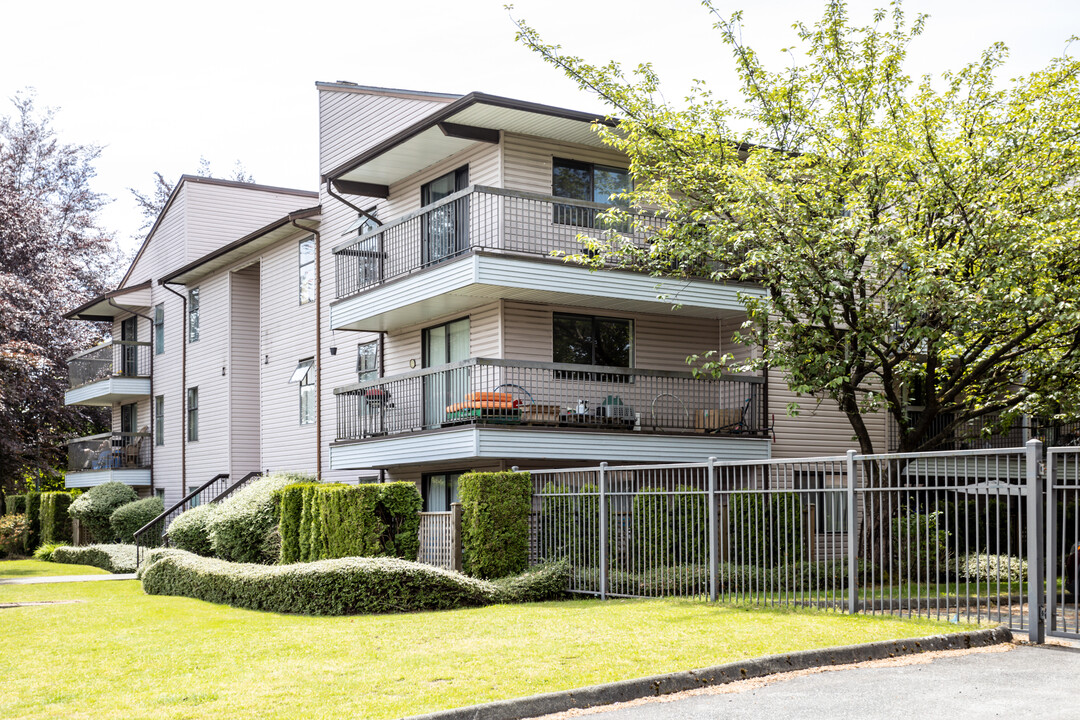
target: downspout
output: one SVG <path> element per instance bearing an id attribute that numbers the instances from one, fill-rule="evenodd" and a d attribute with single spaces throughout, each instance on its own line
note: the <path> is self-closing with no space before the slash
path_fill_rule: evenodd
<path id="1" fill-rule="evenodd" d="M 316 426 L 316 482 L 322 482 L 322 455 L 321 450 L 322 428 L 322 404 L 321 359 L 321 315 L 322 311 L 321 292 L 321 236 L 319 230 L 308 228 L 299 224 L 290 214 L 289 219 L 293 226 L 303 231 L 313 233 L 315 240 L 315 298 L 316 310 L 315 339 L 316 350 L 315 359 Z"/>
<path id="2" fill-rule="evenodd" d="M 151 490 L 151 497 L 154 493 L 154 440 L 156 429 L 154 426 L 155 421 L 154 414 L 154 376 L 153 367 L 154 363 L 153 330 L 153 321 L 150 317 L 126 308 L 122 308 L 114 303 L 113 298 L 107 300 L 108 305 L 122 311 L 129 312 L 133 315 L 147 319 L 151 327 L 150 375 L 150 415 L 151 421 L 149 425 L 151 429 L 149 442 L 150 452 L 151 480 L 150 488 Z"/>
<path id="3" fill-rule="evenodd" d="M 332 182 L 329 178 L 326 178 L 326 188 L 329 195 L 380 226 L 384 223 L 373 215 L 363 210 L 350 202 L 340 195 L 333 191 Z"/>
<path id="4" fill-rule="evenodd" d="M 182 497 L 186 497 L 187 493 L 186 486 L 186 399 L 187 395 L 186 374 L 186 353 L 188 336 L 187 319 L 188 315 L 187 306 L 187 296 L 173 289 L 163 282 L 159 281 L 159 285 L 181 298 L 182 304 L 182 332 L 181 336 L 182 360 L 181 411 L 181 422 L 180 426 L 181 432 L 181 465 Z"/>

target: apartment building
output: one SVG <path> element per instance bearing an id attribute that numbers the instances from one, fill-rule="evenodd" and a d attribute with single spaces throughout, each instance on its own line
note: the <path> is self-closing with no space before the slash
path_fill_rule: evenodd
<path id="1" fill-rule="evenodd" d="M 111 321 L 113 342 L 72 359 L 69 402 L 112 406 L 113 433 L 72 443 L 69 486 L 85 486 L 111 479 L 164 495 L 168 504 L 218 474 L 303 468 L 332 481 L 414 480 L 431 510 L 444 509 L 456 496 L 456 475 L 465 470 L 688 461 L 834 454 L 852 446 L 848 421 L 828 404 L 806 403 L 799 418 L 785 415 L 792 396 L 779 375 L 695 378 L 685 358 L 704 351 L 749 352 L 731 339 L 746 318 L 739 296 L 762 290 L 699 279 L 662 278 L 616 269 L 592 271 L 564 260 L 581 249 L 578 234 L 603 232 L 610 196 L 629 184 L 626 158 L 601 144 L 592 128 L 597 115 L 477 93 L 462 96 L 366 87 L 347 83 L 319 83 L 319 193 L 184 177 L 118 289 L 71 312 L 70 317 Z M 648 231 L 617 229 L 645 246 Z"/>

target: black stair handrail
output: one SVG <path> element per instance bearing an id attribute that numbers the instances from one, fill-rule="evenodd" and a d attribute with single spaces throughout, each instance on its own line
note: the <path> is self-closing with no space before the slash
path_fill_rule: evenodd
<path id="1" fill-rule="evenodd" d="M 136 567 L 141 563 L 141 552 L 143 536 L 177 510 L 182 508 L 203 491 L 214 483 L 229 477 L 229 473 L 222 473 L 215 476 L 186 495 L 182 499 L 149 522 L 134 533 L 133 537 L 136 547 Z M 162 525 L 160 537 L 166 536 Z"/>
<path id="2" fill-rule="evenodd" d="M 262 476 L 264 474 L 260 471 L 255 471 L 249 473 L 232 485 L 227 488 L 209 502 L 215 503 L 225 498 L 244 485 L 253 478 Z"/>

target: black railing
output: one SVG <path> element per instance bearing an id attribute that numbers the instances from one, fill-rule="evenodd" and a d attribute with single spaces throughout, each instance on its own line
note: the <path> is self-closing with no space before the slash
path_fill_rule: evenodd
<path id="1" fill-rule="evenodd" d="M 335 294 L 337 298 L 348 297 L 385 282 L 417 272 L 475 250 L 487 250 L 546 257 L 581 254 L 585 251 L 578 239 L 580 233 L 596 234 L 608 229 L 617 231 L 624 241 L 644 247 L 656 228 L 667 222 L 653 216 L 633 214 L 611 226 L 601 214 L 612 206 L 537 194 L 480 186 L 472 186 L 335 247 Z"/>
<path id="2" fill-rule="evenodd" d="M 1022 446 L 1028 439 L 1039 439 L 1048 447 L 1055 447 L 1080 445 L 1080 422 L 1063 422 L 1023 416 L 1018 418 L 1009 425 L 1004 425 L 999 415 L 988 415 L 961 423 L 947 432 L 944 438 L 934 449 L 942 451 L 963 450 L 1004 449 Z M 926 437 L 934 437 L 954 421 L 953 415 L 942 414 L 932 420 Z M 889 430 L 888 452 L 899 451 L 900 435 L 896 422 L 890 417 L 888 424 Z M 921 416 L 921 411 L 909 410 L 906 415 L 910 424 L 917 423 Z"/>
<path id="3" fill-rule="evenodd" d="M 126 433 L 122 432 L 110 432 L 75 439 L 68 442 L 68 472 L 72 473 L 104 470 L 147 469 L 151 467 L 151 441 L 149 432 Z"/>
<path id="4" fill-rule="evenodd" d="M 82 352 L 68 359 L 69 383 L 71 389 L 112 377 L 149 377 L 151 370 L 151 342 L 119 341 L 115 340 Z"/>
<path id="5" fill-rule="evenodd" d="M 217 498 L 224 488 L 228 487 L 229 473 L 217 475 L 187 494 L 178 502 L 166 510 L 134 533 L 136 552 L 137 565 L 141 562 L 142 550 L 167 544 L 167 530 L 170 523 L 184 511 Z"/>
<path id="6" fill-rule="evenodd" d="M 355 440 L 470 424 L 612 430 L 651 433 L 655 432 L 712 433 L 726 435 L 763 435 L 768 432 L 764 381 L 758 377 L 730 376 L 718 379 L 695 378 L 691 373 L 479 358 L 474 358 L 442 366 L 336 389 L 338 440 Z"/>

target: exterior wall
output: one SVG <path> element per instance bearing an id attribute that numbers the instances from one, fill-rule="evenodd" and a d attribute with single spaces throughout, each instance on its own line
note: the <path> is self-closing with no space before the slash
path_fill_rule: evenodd
<path id="1" fill-rule="evenodd" d="M 618 167 L 628 167 L 628 159 L 622 154 L 611 149 L 569 144 L 532 136 L 504 133 L 503 138 L 504 155 L 503 184 L 504 188 L 550 195 L 552 191 L 552 158 L 557 157 Z"/>
<path id="2" fill-rule="evenodd" d="M 798 396 L 790 390 L 783 375 L 778 372 L 769 372 L 769 401 L 770 411 L 774 416 L 774 426 L 776 441 L 773 447 L 773 457 L 788 458 L 843 455 L 849 449 L 859 450 L 859 446 L 847 417 L 838 408 L 835 402 L 828 397 Z M 883 411 L 866 416 L 866 422 L 878 452 L 885 452 L 887 438 L 886 415 Z M 787 415 L 787 405 L 793 402 L 798 403 L 800 408 L 799 415 L 794 417 Z"/>
<path id="3" fill-rule="evenodd" d="M 293 211 L 315 205 L 317 199 L 307 194 L 188 181 L 186 185 L 187 201 L 185 212 L 186 234 L 185 263 L 194 261 L 219 248 L 248 234 Z"/>
<path id="4" fill-rule="evenodd" d="M 256 263 L 230 273 L 230 294 L 229 365 L 227 375 L 229 382 L 229 407 L 230 479 L 237 479 L 263 467 L 260 454 L 261 432 L 260 381 L 261 365 L 260 340 L 260 264 Z"/>

